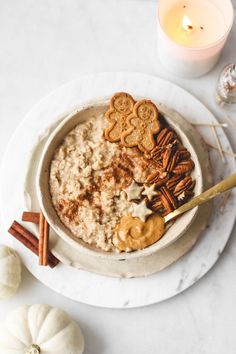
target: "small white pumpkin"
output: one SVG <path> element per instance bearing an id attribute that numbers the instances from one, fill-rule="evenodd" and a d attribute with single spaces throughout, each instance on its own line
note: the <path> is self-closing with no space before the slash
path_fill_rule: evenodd
<path id="1" fill-rule="evenodd" d="M 37 304 L 30 306 L 21 306 L 9 314 L 4 324 L 0 325 L 0 354 L 82 354 L 84 350 L 84 339 L 80 328 L 66 313 L 59 309 L 46 305 Z"/>
<path id="2" fill-rule="evenodd" d="M 9 297 L 13 295 L 17 290 L 21 282 L 21 262 L 19 257 L 14 250 L 6 246 L 0 245 L 0 299 L 4 299 Z"/>

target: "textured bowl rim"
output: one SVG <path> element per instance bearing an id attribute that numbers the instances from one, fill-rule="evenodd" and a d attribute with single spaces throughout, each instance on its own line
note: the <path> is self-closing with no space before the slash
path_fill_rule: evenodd
<path id="1" fill-rule="evenodd" d="M 151 245 L 141 250 L 130 252 L 120 252 L 122 253 L 108 252 L 94 248 L 90 248 L 91 246 L 87 246 L 85 242 L 75 239 L 64 231 L 64 230 L 55 223 L 54 219 L 49 212 L 43 196 L 44 192 L 41 185 L 43 177 L 43 169 L 45 162 L 47 159 L 47 152 L 53 141 L 58 134 L 70 120 L 73 117 L 80 112 L 96 106 L 99 107 L 109 104 L 109 97 L 100 97 L 102 98 L 91 99 L 77 105 L 65 114 L 65 118 L 60 121 L 56 127 L 51 133 L 48 138 L 43 149 L 39 162 L 36 177 L 36 192 L 40 207 L 48 222 L 57 235 L 73 246 L 75 246 L 79 252 L 80 251 L 85 254 L 99 258 L 109 258 L 113 260 L 124 260 L 149 256 L 168 246 L 179 238 L 184 233 L 185 233 L 194 220 L 198 212 L 198 207 L 196 207 L 185 214 L 191 215 L 189 222 L 184 226 L 179 234 L 169 242 L 160 246 L 160 242 L 163 238 Z M 198 192 L 201 193 L 203 188 L 202 172 L 199 160 L 195 150 L 188 137 L 179 126 L 173 123 L 175 130 L 177 127 L 178 133 L 183 135 L 194 152 L 195 156 L 195 163 L 198 167 L 199 172 L 198 187 Z M 162 113 L 161 105 L 154 100 L 152 101 L 157 104 L 159 110 Z M 164 114 L 169 123 L 170 117 Z M 135 96 L 136 100 L 143 97 Z M 59 223 L 62 223 L 59 217 L 57 216 Z M 68 233 L 71 231 L 68 228 Z M 191 124 L 186 121 L 187 124 Z"/>

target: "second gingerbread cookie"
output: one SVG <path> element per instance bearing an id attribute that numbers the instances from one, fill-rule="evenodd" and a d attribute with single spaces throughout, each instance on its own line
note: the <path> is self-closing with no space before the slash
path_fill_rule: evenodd
<path id="1" fill-rule="evenodd" d="M 149 100 L 139 100 L 134 106 L 133 112 L 128 117 L 126 121 L 127 126 L 127 130 L 121 133 L 121 141 L 124 146 L 128 147 L 132 147 L 137 146 L 142 152 L 151 151 L 155 146 L 155 141 L 153 135 L 159 132 L 161 127 L 158 118 L 158 112 L 157 108 L 153 102 Z"/>

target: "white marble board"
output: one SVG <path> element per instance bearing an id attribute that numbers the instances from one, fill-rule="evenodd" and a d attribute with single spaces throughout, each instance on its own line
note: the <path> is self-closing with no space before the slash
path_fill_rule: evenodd
<path id="1" fill-rule="evenodd" d="M 95 97 L 110 95 L 114 92 L 122 90 L 127 91 L 136 96 L 143 96 L 155 99 L 171 107 L 191 121 L 216 122 L 214 116 L 197 100 L 185 91 L 169 82 L 150 76 L 133 73 L 107 73 L 103 74 L 84 76 L 61 87 L 41 101 L 31 110 L 17 130 L 10 142 L 3 161 L 1 177 L 1 199 L 5 209 L 1 210 L 6 229 L 14 219 L 19 219 L 24 203 L 23 188 L 24 184 L 25 170 L 33 148 L 45 133 L 45 129 L 55 123 L 59 116 L 64 116 L 65 112 L 71 109 L 78 104 Z M 33 256 L 29 256 L 29 252 L 15 241 L 14 246 L 21 255 L 24 262 L 33 275 L 50 288 L 72 299 L 89 304 L 98 306 L 118 308 L 138 307 L 161 301 L 175 295 L 192 285 L 206 273 L 214 264 L 219 257 L 230 235 L 235 219 L 235 194 L 233 191 L 224 209 L 219 208 L 220 199 L 215 201 L 213 213 L 209 226 L 204 232 L 200 240 L 191 252 L 170 267 L 152 276 L 136 279 L 117 279 L 100 276 L 75 269 L 67 266 L 61 265 L 53 270 L 39 268 Z M 235 171 L 235 162 L 233 158 L 228 157 L 224 166 L 216 151 L 211 156 L 215 182 Z M 220 131 L 220 138 L 224 149 L 230 150 L 230 145 L 224 133 Z M 203 128 L 201 132 L 205 139 L 213 143 L 211 132 Z"/>

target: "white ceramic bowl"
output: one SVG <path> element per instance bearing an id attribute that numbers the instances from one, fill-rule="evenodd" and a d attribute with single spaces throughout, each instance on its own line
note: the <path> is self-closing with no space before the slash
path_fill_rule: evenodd
<path id="1" fill-rule="evenodd" d="M 139 261 L 157 252 L 177 240 L 188 228 L 196 216 L 198 209 L 197 207 L 179 217 L 158 242 L 142 250 L 129 253 L 121 253 L 105 252 L 89 245 L 73 236 L 70 230 L 64 226 L 57 215 L 52 203 L 49 186 L 49 180 L 50 164 L 56 148 L 62 141 L 65 136 L 77 125 L 93 115 L 104 113 L 108 107 L 108 99 L 102 99 L 94 100 L 81 105 L 64 119 L 50 135 L 42 153 L 37 172 L 36 182 L 37 194 L 40 206 L 44 214 L 50 225 L 58 235 L 71 244 L 77 249 L 79 259 L 79 254 L 83 255 L 83 258 L 87 256 L 88 261 L 81 266 L 89 270 L 91 269 L 104 274 L 104 264 L 109 265 L 110 262 L 118 265 L 119 261 L 127 260 L 127 270 L 132 275 L 132 270 L 128 267 L 129 261 L 135 266 L 135 261 Z M 196 181 L 195 194 L 201 194 L 203 186 L 201 168 L 195 147 L 191 143 L 192 138 L 196 132 L 192 126 L 176 113 L 161 105 L 157 105 L 159 109 L 164 115 L 167 121 L 180 137 L 184 146 L 188 149 L 195 164 L 195 168 L 192 175 Z M 95 264 L 90 267 L 91 262 Z"/>

